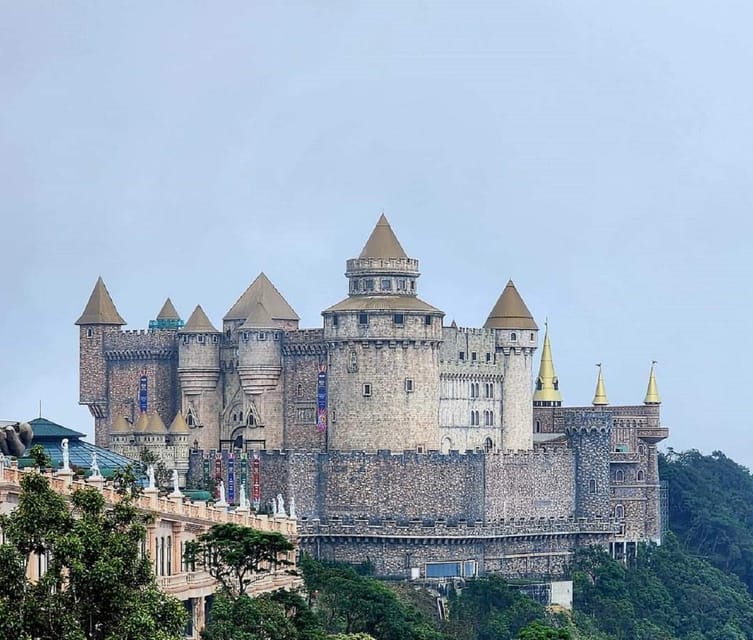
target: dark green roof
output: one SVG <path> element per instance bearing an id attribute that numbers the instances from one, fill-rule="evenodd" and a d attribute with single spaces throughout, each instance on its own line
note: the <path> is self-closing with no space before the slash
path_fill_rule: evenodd
<path id="1" fill-rule="evenodd" d="M 45 418 L 40 417 L 28 422 L 32 428 L 34 436 L 34 442 L 38 439 L 47 438 L 60 439 L 67 438 L 70 440 L 74 438 L 79 438 L 86 437 L 84 433 L 78 432 L 53 422 Z"/>

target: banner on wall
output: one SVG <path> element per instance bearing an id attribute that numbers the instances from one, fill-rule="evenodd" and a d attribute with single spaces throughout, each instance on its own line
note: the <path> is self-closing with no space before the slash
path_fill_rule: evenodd
<path id="1" fill-rule="evenodd" d="M 222 479 L 222 458 L 218 454 L 215 458 L 215 469 L 214 473 L 215 477 L 215 489 L 214 493 L 217 500 L 220 496 L 219 486 Z"/>
<path id="2" fill-rule="evenodd" d="M 205 457 L 202 462 L 203 482 L 203 487 L 207 488 L 209 484 L 210 474 L 210 462 L 209 457 Z"/>
<path id="3" fill-rule="evenodd" d="M 141 412 L 146 412 L 148 408 L 148 379 L 146 375 L 142 373 L 139 380 L 139 407 Z"/>
<path id="4" fill-rule="evenodd" d="M 258 454 L 254 454 L 252 465 L 253 482 L 252 499 L 254 509 L 258 511 L 260 504 L 260 463 Z"/>
<path id="5" fill-rule="evenodd" d="M 318 366 L 317 385 L 317 429 L 320 433 L 326 431 L 327 427 L 327 380 L 326 371 L 327 365 L 323 363 Z"/>
<path id="6" fill-rule="evenodd" d="M 228 454 L 228 491 L 227 500 L 230 504 L 234 504 L 235 500 L 236 489 L 235 466 L 235 458 L 233 453 Z"/>
<path id="7" fill-rule="evenodd" d="M 242 491 L 241 485 L 245 484 L 246 497 L 248 496 L 250 487 L 248 473 L 248 462 L 246 453 L 242 453 L 240 463 L 240 470 L 239 491 Z"/>

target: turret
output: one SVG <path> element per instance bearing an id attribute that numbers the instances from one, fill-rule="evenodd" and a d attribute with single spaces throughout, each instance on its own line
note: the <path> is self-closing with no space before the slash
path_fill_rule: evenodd
<path id="1" fill-rule="evenodd" d="M 258 300 L 249 311 L 248 317 L 238 330 L 239 342 L 239 362 L 238 371 L 244 391 L 248 394 L 259 393 L 266 389 L 277 385 L 281 371 L 280 330 L 275 326 L 275 322 L 262 302 Z"/>
<path id="2" fill-rule="evenodd" d="M 273 322 L 273 327 L 285 330 L 294 330 L 298 328 L 299 317 L 293 309 L 264 273 L 261 272 L 226 314 L 223 319 L 223 330 L 231 339 L 236 340 L 236 332 L 246 321 L 253 312 L 258 304 L 262 305 Z"/>
<path id="3" fill-rule="evenodd" d="M 108 335 L 119 334 L 121 327 L 127 323 L 119 314 L 101 277 L 99 276 L 83 312 L 75 324 L 80 327 L 80 404 L 87 405 L 95 421 L 95 432 L 98 446 L 109 446 L 109 431 L 108 427 L 109 409 L 107 398 L 107 365 L 104 352 Z"/>
<path id="4" fill-rule="evenodd" d="M 602 371 L 602 367 L 601 363 L 597 363 L 598 371 L 598 375 L 596 388 L 594 397 L 592 401 L 592 406 L 607 406 L 609 403 L 606 392 Z"/>
<path id="5" fill-rule="evenodd" d="M 149 321 L 149 330 L 177 330 L 183 327 L 184 324 L 173 304 L 170 298 L 168 297 L 154 320 Z"/>
<path id="6" fill-rule="evenodd" d="M 504 370 L 502 396 L 502 450 L 529 450 L 533 448 L 531 426 L 533 418 L 532 377 L 533 355 L 537 346 L 538 328 L 531 313 L 525 304 L 511 279 L 491 311 L 484 327 L 494 330 L 497 356 L 502 359 Z"/>
<path id="7" fill-rule="evenodd" d="M 346 276 L 350 282 L 348 298 L 324 311 L 324 336 L 330 352 L 330 364 L 327 386 L 329 424 L 328 447 L 335 449 L 361 449 L 422 450 L 439 448 L 437 409 L 439 398 L 439 348 L 442 338 L 442 311 L 417 298 L 418 260 L 408 257 L 383 214 L 358 257 L 346 261 Z"/>
<path id="8" fill-rule="evenodd" d="M 646 395 L 644 399 L 644 405 L 660 405 L 661 401 L 655 377 L 655 369 L 656 361 L 653 361 L 651 366 L 649 380 Z"/>
<path id="9" fill-rule="evenodd" d="M 551 348 L 548 331 L 548 323 L 545 323 L 545 333 L 540 364 L 539 373 L 536 379 L 535 390 L 533 396 L 533 407 L 560 407 L 562 404 L 562 398 L 559 389 L 559 382 L 555 372 L 553 361 Z"/>

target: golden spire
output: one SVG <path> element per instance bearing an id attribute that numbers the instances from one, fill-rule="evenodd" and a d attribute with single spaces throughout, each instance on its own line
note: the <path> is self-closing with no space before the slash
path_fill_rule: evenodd
<path id="1" fill-rule="evenodd" d="M 649 380 L 646 395 L 644 400 L 644 404 L 649 405 L 657 405 L 661 404 L 661 401 L 657 386 L 654 368 L 655 370 L 656 361 L 652 361 Z"/>
<path id="2" fill-rule="evenodd" d="M 542 407 L 547 406 L 561 406 L 562 398 L 559 389 L 558 379 L 555 372 L 548 332 L 548 322 L 545 322 L 545 333 L 539 372 L 536 382 L 536 389 L 533 395 L 533 402 L 534 406 Z"/>
<path id="3" fill-rule="evenodd" d="M 596 365 L 599 369 L 597 384 L 595 394 L 592 403 L 595 406 L 606 406 L 609 404 L 606 393 L 604 381 L 602 373 L 602 366 L 600 362 Z"/>

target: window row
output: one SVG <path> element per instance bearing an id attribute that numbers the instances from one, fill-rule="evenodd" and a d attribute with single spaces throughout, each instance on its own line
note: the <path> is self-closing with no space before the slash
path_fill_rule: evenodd
<path id="1" fill-rule="evenodd" d="M 614 476 L 614 482 L 624 482 L 626 477 L 625 472 L 621 469 L 616 469 Z M 645 481 L 645 474 L 643 470 L 638 470 L 636 474 L 636 481 L 641 482 Z"/>
<path id="2" fill-rule="evenodd" d="M 481 416 L 480 411 L 474 410 L 470 412 L 470 422 L 471 426 L 481 426 Z M 484 411 L 483 414 L 484 426 L 494 426 L 494 411 Z"/>
<path id="3" fill-rule="evenodd" d="M 480 383 L 476 382 L 470 382 L 470 397 L 473 399 L 480 398 Z M 484 383 L 484 397 L 488 399 L 494 398 L 494 383 Z"/>
<path id="4" fill-rule="evenodd" d="M 407 393 L 411 393 L 415 391 L 415 384 L 413 378 L 404 378 L 404 391 Z M 372 397 L 372 383 L 364 383 L 362 386 L 362 395 L 365 397 Z"/>
<path id="5" fill-rule="evenodd" d="M 205 335 L 201 334 L 193 336 L 184 334 L 182 337 L 182 341 L 183 345 L 191 343 L 195 337 L 197 342 L 201 344 L 205 343 L 210 343 L 217 344 L 219 340 L 219 335 Z"/>
<path id="6" fill-rule="evenodd" d="M 403 326 L 405 323 L 405 317 L 403 313 L 395 313 L 393 316 L 393 323 L 397 326 Z M 369 314 L 365 312 L 361 312 L 358 316 L 358 322 L 360 326 L 368 326 L 369 322 Z M 429 326 L 433 324 L 433 316 L 429 315 L 424 315 L 424 325 Z M 333 326 L 338 326 L 339 324 L 338 318 L 335 314 L 333 317 Z"/>
<path id="7" fill-rule="evenodd" d="M 401 278 L 366 278 L 364 279 L 354 279 L 350 281 L 351 292 L 356 293 L 368 293 L 380 291 L 383 292 L 393 292 L 391 291 L 414 293 L 416 289 L 415 279 Z"/>
<path id="8" fill-rule="evenodd" d="M 470 354 L 470 362 L 475 363 L 479 362 L 478 353 L 479 352 L 473 351 Z M 493 357 L 491 352 L 486 352 L 485 357 L 485 363 L 489 364 L 493 362 Z M 464 362 L 466 361 L 466 351 L 459 351 L 458 358 L 459 361 Z"/>

